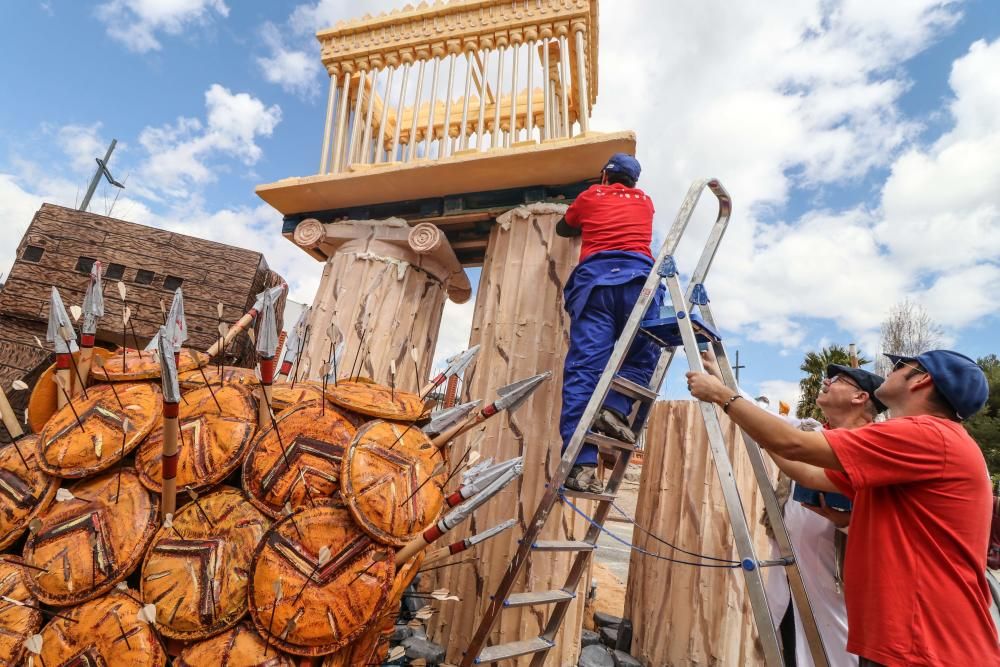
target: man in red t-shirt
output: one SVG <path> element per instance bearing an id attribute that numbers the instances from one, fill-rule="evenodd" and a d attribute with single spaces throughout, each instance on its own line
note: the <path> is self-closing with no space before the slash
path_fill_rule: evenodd
<path id="1" fill-rule="evenodd" d="M 990 481 L 981 451 L 959 422 L 976 413 L 987 402 L 988 388 L 984 374 L 971 359 L 955 352 L 937 349 L 911 358 L 888 355 L 896 366 L 875 396 L 892 411 L 892 419 L 852 430 L 832 429 L 820 433 L 799 431 L 734 394 L 714 377 L 701 373 L 687 373 L 692 396 L 717 404 L 769 453 L 794 480 L 817 490 L 841 491 L 853 498 L 853 511 L 845 565 L 845 595 L 848 613 L 848 650 L 860 656 L 862 665 L 1000 665 L 1000 649 L 989 609 L 990 595 L 985 574 L 991 507 Z"/>
<path id="2" fill-rule="evenodd" d="M 651 198 L 636 186 L 641 169 L 637 160 L 630 155 L 615 153 L 601 171 L 601 183 L 592 186 L 578 196 L 557 225 L 556 233 L 564 237 L 582 236 L 580 262 L 565 286 L 564 303 L 571 320 L 569 349 L 564 365 L 560 434 L 565 448 L 578 424 L 653 265 L 650 248 L 654 208 Z M 636 441 L 625 420 L 633 403 L 627 396 L 611 391 L 593 426 L 594 430 L 630 443 Z M 658 348 L 644 336 L 637 336 L 619 371 L 619 376 L 647 386 L 656 364 Z M 585 443 L 565 483 L 566 488 L 594 493 L 602 492 L 603 486 L 596 476 L 597 446 Z M 656 296 L 649 312 L 656 314 L 663 299 L 662 289 Z"/>

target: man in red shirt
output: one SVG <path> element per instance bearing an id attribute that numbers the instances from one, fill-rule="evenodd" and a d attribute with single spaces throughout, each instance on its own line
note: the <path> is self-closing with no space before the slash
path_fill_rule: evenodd
<path id="1" fill-rule="evenodd" d="M 716 403 L 769 453 L 794 480 L 818 490 L 840 491 L 853 498 L 853 511 L 845 565 L 845 595 L 848 613 L 848 650 L 860 656 L 860 665 L 1000 665 L 1000 649 L 989 609 L 990 593 L 984 576 L 991 509 L 990 483 L 983 455 L 960 423 L 983 407 L 989 394 L 985 376 L 972 359 L 952 351 L 935 350 L 911 358 L 888 355 L 895 366 L 875 396 L 890 409 L 893 419 L 850 430 L 832 429 L 820 433 L 799 431 L 737 396 L 715 378 L 703 373 L 687 373 L 689 386 L 695 398 Z"/>
<path id="2" fill-rule="evenodd" d="M 576 428 L 653 265 L 650 248 L 654 210 L 651 198 L 635 186 L 642 168 L 634 157 L 616 152 L 601 171 L 601 183 L 590 187 L 576 198 L 556 227 L 557 234 L 566 237 L 582 236 L 580 262 L 564 288 L 565 307 L 571 318 L 570 341 L 564 369 L 560 431 L 564 449 Z M 631 399 L 612 390 L 594 425 L 594 430 L 633 444 L 635 439 L 625 420 L 632 407 Z M 657 361 L 658 349 L 648 338 L 638 335 L 619 371 L 619 376 L 647 386 Z M 566 488 L 595 493 L 603 491 L 603 485 L 596 477 L 597 447 L 585 443 L 565 483 Z M 655 314 L 664 300 L 661 288 L 649 310 Z"/>

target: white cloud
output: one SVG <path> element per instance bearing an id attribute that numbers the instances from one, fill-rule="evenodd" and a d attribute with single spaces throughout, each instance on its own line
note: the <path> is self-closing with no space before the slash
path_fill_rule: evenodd
<path id="1" fill-rule="evenodd" d="M 474 298 L 463 304 L 457 304 L 450 301 L 446 302 L 441 320 L 442 325 L 434 355 L 433 368 L 443 367 L 445 359 L 467 348 L 471 330 L 475 304 Z"/>
<path id="2" fill-rule="evenodd" d="M 110 0 L 96 7 L 96 15 L 105 24 L 109 36 L 122 43 L 130 50 L 140 53 L 161 49 L 161 44 L 157 37 L 160 32 L 170 35 L 178 35 L 192 26 L 207 25 L 217 16 L 227 17 L 229 9 L 223 0 Z"/>
<path id="3" fill-rule="evenodd" d="M 272 23 L 266 23 L 261 30 L 261 36 L 269 52 L 269 56 L 256 58 L 258 66 L 266 81 L 279 85 L 287 92 L 306 98 L 314 98 L 319 91 L 320 74 L 323 70 L 320 64 L 318 48 L 311 51 L 297 50 L 288 48 L 284 41 L 278 28 Z"/>
<path id="4" fill-rule="evenodd" d="M 353 0 L 317 0 L 316 2 L 300 4 L 293 9 L 288 22 L 291 28 L 300 34 L 310 34 L 326 28 L 334 27 L 337 22 L 361 17 L 362 6 Z M 367 0 L 363 5 L 363 12 L 373 15 L 399 7 L 399 2 L 395 0 Z"/>
<path id="5" fill-rule="evenodd" d="M 96 168 L 95 158 L 103 157 L 109 143 L 98 135 L 101 128 L 100 122 L 89 125 L 83 125 L 71 124 L 60 127 L 56 132 L 57 139 L 61 148 L 70 160 L 70 166 L 76 173 L 88 173 L 92 175 Z M 125 146 L 116 146 L 116 151 L 120 151 Z"/>
<path id="6" fill-rule="evenodd" d="M 163 194 L 175 197 L 189 197 L 191 188 L 215 180 L 214 170 L 218 167 L 218 158 L 236 158 L 246 165 L 253 165 L 260 159 L 262 152 L 256 141 L 259 136 L 270 136 L 281 119 L 281 108 L 277 105 L 267 106 L 260 100 L 246 93 L 233 93 L 219 84 L 214 84 L 205 92 L 206 116 L 204 123 L 198 119 L 181 117 L 174 123 L 159 127 L 147 127 L 140 133 L 139 143 L 150 156 L 140 165 L 138 176 L 140 193 L 153 197 Z"/>

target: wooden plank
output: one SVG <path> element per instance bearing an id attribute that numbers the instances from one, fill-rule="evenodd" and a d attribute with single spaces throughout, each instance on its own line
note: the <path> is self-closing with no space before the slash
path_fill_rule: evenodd
<path id="1" fill-rule="evenodd" d="M 241 264 L 252 270 L 258 265 L 260 253 L 220 243 L 113 218 L 90 213 L 86 213 L 46 203 L 39 210 L 35 217 L 71 225 L 76 228 L 87 228 L 115 235 L 122 235 L 146 243 L 156 244 L 162 247 L 175 249 L 179 252 L 194 255 L 219 256 L 235 264 Z"/>
<path id="2" fill-rule="evenodd" d="M 646 665 L 706 664 L 763 665 L 763 660 L 741 571 L 737 569 L 711 568 L 671 563 L 632 551 L 626 594 L 625 617 L 633 619 L 634 634 L 631 653 Z M 635 521 L 653 534 L 681 549 L 718 558 L 738 559 L 718 477 L 712 460 L 705 427 L 696 401 L 673 401 L 655 403 L 646 428 L 646 443 Z M 765 531 L 759 520 L 763 504 L 736 428 L 725 416 L 720 415 L 729 454 L 759 557 L 766 558 L 769 551 Z M 636 545 L 649 552 L 688 561 L 700 562 L 696 557 L 679 555 L 639 530 L 635 535 Z M 657 623 L 642 623 L 642 619 L 657 618 Z"/>

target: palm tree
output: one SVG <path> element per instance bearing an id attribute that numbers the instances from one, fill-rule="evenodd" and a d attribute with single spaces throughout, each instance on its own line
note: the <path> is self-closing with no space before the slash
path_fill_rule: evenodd
<path id="1" fill-rule="evenodd" d="M 813 418 L 819 420 L 823 419 L 822 412 L 816 407 L 816 400 L 822 385 L 822 381 L 826 376 L 826 369 L 828 365 L 833 364 L 850 365 L 850 356 L 847 348 L 835 344 L 823 349 L 819 352 L 807 352 L 799 369 L 807 375 L 799 381 L 800 399 L 796 408 L 796 415 L 800 418 Z M 869 364 L 870 360 L 864 358 L 859 349 L 858 354 L 859 365 Z"/>

